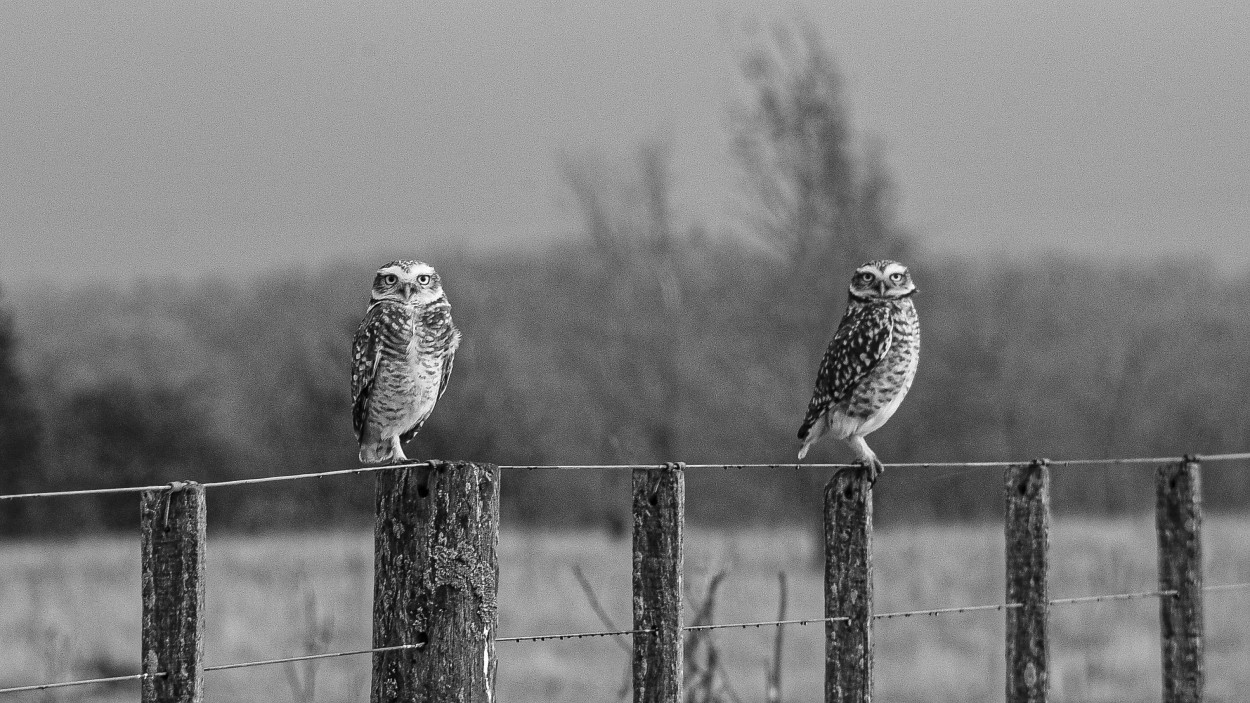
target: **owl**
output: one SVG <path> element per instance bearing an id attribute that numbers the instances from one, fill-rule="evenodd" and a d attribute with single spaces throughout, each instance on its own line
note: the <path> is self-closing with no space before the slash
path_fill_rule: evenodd
<path id="1" fill-rule="evenodd" d="M 865 436 L 879 428 L 895 413 L 910 388 L 919 362 L 920 336 L 918 317 L 912 298 L 917 291 L 907 267 L 895 261 L 878 260 L 866 263 L 856 269 L 850 284 L 847 309 L 821 362 L 808 410 L 798 433 L 802 445 L 797 458 L 804 458 L 813 444 L 827 433 L 846 442 L 869 471 L 869 477 L 874 483 L 884 467 L 865 441 Z"/>
<path id="2" fill-rule="evenodd" d="M 446 388 L 461 335 L 452 321 L 450 306 L 442 288 L 440 277 L 430 265 L 416 261 L 402 260 L 385 264 L 375 274 L 368 310 L 354 336 L 351 377 L 354 428 L 359 444 L 359 460 L 364 463 L 395 463 L 407 461 L 401 445 L 417 434 Z"/>

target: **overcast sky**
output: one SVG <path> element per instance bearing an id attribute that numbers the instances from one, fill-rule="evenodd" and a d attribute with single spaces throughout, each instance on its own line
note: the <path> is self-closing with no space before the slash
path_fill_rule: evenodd
<path id="1" fill-rule="evenodd" d="M 688 218 L 719 228 L 739 225 L 739 197 L 725 131 L 729 105 L 739 87 L 736 65 L 752 20 L 772 21 L 801 6 L 829 40 L 845 74 L 856 127 L 882 140 L 900 191 L 902 220 L 936 250 L 961 257 L 1055 249 L 1119 258 L 1196 252 L 1232 268 L 1250 267 L 1250 6 L 1246 3 L 1115 2 L 821 1 L 804 6 L 728 0 L 535 0 L 519 3 L 448 0 L 125 2 L 0 2 L 0 281 L 124 279 L 170 273 L 248 275 L 273 266 L 315 266 L 343 254 L 421 257 L 434 246 L 525 246 L 569 233 L 576 224 L 565 203 L 559 155 L 596 151 L 624 161 L 642 138 L 667 134 L 673 145 L 678 204 Z"/>

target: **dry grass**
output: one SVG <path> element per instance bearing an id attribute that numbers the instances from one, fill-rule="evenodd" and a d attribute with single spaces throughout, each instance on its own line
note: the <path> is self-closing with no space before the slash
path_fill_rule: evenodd
<path id="1" fill-rule="evenodd" d="M 0 543 L 0 687 L 60 678 L 130 673 L 138 669 L 138 539 Z M 370 636 L 371 535 L 354 532 L 251 538 L 210 536 L 207 652 L 210 665 L 300 653 L 309 629 L 305 593 L 311 591 L 333 622 L 330 650 L 367 647 Z M 501 635 L 593 631 L 601 628 L 570 569 L 579 563 L 618 625 L 629 625 L 629 544 L 595 533 L 506 530 L 501 537 Z M 1003 614 L 991 612 L 878 622 L 876 629 L 876 688 L 879 701 L 1001 701 L 1003 681 Z M 1126 701 L 1159 698 L 1157 602 L 1152 600 L 1057 607 L 1052 616 L 1053 701 Z M 876 610 L 884 611 L 1000 602 L 1003 593 L 1001 528 L 995 526 L 934 526 L 880 530 L 875 536 Z M 719 592 L 718 621 L 771 620 L 776 610 L 776 571 L 790 573 L 790 617 L 821 614 L 821 574 L 809 569 L 810 533 L 793 529 L 691 530 L 687 540 L 687 579 L 698 586 L 722 567 L 730 573 Z M 1057 520 L 1052 535 L 1053 597 L 1152 589 L 1155 583 L 1153 523 L 1147 517 L 1131 520 Z M 600 640 L 498 644 L 500 700 L 515 702 L 613 700 L 621 688 L 627 661 L 612 641 Z M 1250 591 L 1211 594 L 1207 602 L 1208 700 L 1233 700 L 1250 686 Z M 1205 529 L 1208 584 L 1250 580 L 1250 520 L 1210 516 Z M 733 686 L 744 700 L 761 700 L 772 632 L 733 630 L 716 634 Z M 823 660 L 822 627 L 794 627 L 785 639 L 784 700 L 820 700 Z M 282 666 L 208 674 L 209 699 L 223 701 L 288 701 L 296 698 Z M 315 701 L 366 701 L 369 660 L 362 657 L 330 660 L 317 666 Z M 20 700 L 109 701 L 135 700 L 137 687 L 130 684 Z"/>

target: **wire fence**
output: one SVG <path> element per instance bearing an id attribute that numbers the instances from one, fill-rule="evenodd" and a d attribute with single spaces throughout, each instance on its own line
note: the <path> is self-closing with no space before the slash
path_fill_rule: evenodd
<path id="1" fill-rule="evenodd" d="M 404 650 L 419 649 L 424 644 L 411 644 L 304 655 L 219 665 L 206 665 L 204 672 L 220 671 Z M 872 619 L 879 620 L 960 614 L 989 611 L 1003 611 L 1022 606 L 1018 602 L 878 613 L 872 614 Z M 774 620 L 689 626 L 682 627 L 684 632 L 777 627 L 847 621 L 847 617 L 815 617 L 799 619 Z M 100 684 L 121 683 L 165 676 L 165 671 L 152 674 L 138 674 L 1 688 L 0 694 L 40 691 L 40 690 Z M 652 630 L 621 630 L 535 635 L 495 638 L 496 643 L 544 642 L 648 634 Z M 1156 590 L 1054 599 L 1048 601 L 1049 606 L 1069 605 L 1175 596 L 1176 590 Z M 1250 590 L 1250 582 L 1204 586 L 1204 592 L 1226 592 L 1238 590 Z"/>
<path id="2" fill-rule="evenodd" d="M 780 469 L 807 470 L 829 470 L 859 468 L 858 464 L 667 464 L 562 465 L 534 465 L 498 466 L 501 470 L 524 471 L 547 470 L 613 470 L 660 469 L 676 466 L 691 470 Z M 366 474 L 405 468 L 432 467 L 433 462 L 414 462 L 333 471 L 273 476 L 202 483 L 205 489 Z M 1039 460 L 1050 466 L 1155 465 L 1181 460 L 1211 462 L 1250 460 L 1250 452 L 1198 456 L 1103 459 Z M 422 648 L 424 644 L 405 644 L 346 651 L 303 655 L 202 667 L 205 672 L 230 670 Z M 171 489 L 175 491 L 188 484 L 177 482 L 171 484 L 0 495 L 0 501 L 9 500 L 133 493 Z M 0 695 L 89 685 L 123 683 L 167 676 L 165 671 L 0 688 Z M 987 611 L 1003 611 L 1024 606 L 1020 603 L 1000 603 L 871 614 L 871 620 L 880 620 L 951 615 Z M 811 618 L 697 625 L 680 628 L 685 632 L 822 624 L 850 620 L 846 617 L 817 617 Z M 497 643 L 545 642 L 603 637 L 619 637 L 653 633 L 647 629 L 628 629 L 494 638 Z M 1172 597 L 1178 595 L 1176 590 L 1154 590 L 1053 599 L 1046 602 L 1053 606 Z M 1032 461 L 922 462 L 887 464 L 886 468 L 909 469 L 943 468 L 972 470 L 1028 465 Z M 1250 589 L 1250 582 L 1203 586 L 1203 592 L 1227 592 Z"/>

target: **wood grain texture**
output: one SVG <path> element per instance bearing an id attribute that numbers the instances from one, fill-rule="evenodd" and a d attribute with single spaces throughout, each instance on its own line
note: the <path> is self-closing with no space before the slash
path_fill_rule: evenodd
<path id="1" fill-rule="evenodd" d="M 1158 546 L 1159 590 L 1176 590 L 1177 596 L 1160 598 L 1163 703 L 1198 703 L 1204 696 L 1203 607 L 1203 582 L 1201 536 L 1201 482 L 1200 467 L 1198 461 L 1185 461 L 1159 467 L 1156 473 L 1156 527 Z"/>
<path id="2" fill-rule="evenodd" d="M 683 545 L 685 489 L 684 470 L 681 465 L 671 464 L 659 470 L 634 469 L 632 478 L 634 527 L 633 532 L 633 599 L 634 629 L 653 631 L 633 636 L 633 700 L 637 703 L 678 703 L 682 698 L 683 654 L 682 639 L 683 615 Z"/>
<path id="3" fill-rule="evenodd" d="M 141 697 L 142 703 L 198 703 L 204 700 L 204 675 L 203 666 L 205 618 L 204 595 L 206 508 L 204 487 L 191 483 L 154 491 L 145 491 L 140 495 L 141 535 L 142 628 L 141 639 L 143 673 L 156 675 L 142 680 Z"/>
<path id="4" fill-rule="evenodd" d="M 497 466 L 464 462 L 434 462 L 432 468 L 418 467 L 379 472 L 376 484 L 374 621 L 373 647 L 423 643 L 420 649 L 374 653 L 371 698 L 372 703 L 417 702 L 488 703 L 493 700 L 496 669 L 495 644 L 497 617 L 499 495 L 500 475 Z"/>
<path id="5" fill-rule="evenodd" d="M 825 546 L 825 618 L 845 617 L 849 620 L 826 622 L 825 699 L 827 703 L 866 703 L 872 700 L 873 685 L 872 678 L 873 653 L 872 632 L 872 486 L 866 469 L 846 469 L 838 472 L 826 485 L 824 498 Z"/>
<path id="6" fill-rule="evenodd" d="M 1006 603 L 1022 605 L 1006 609 L 1006 702 L 1011 703 L 1041 703 L 1047 700 L 1049 680 L 1048 672 L 1049 644 L 1047 629 L 1049 603 L 1047 582 L 1049 534 L 1049 468 L 1043 460 L 1028 464 L 1012 465 L 1005 470 Z"/>

